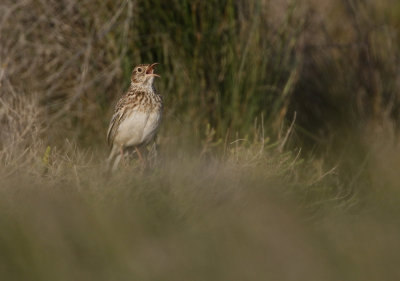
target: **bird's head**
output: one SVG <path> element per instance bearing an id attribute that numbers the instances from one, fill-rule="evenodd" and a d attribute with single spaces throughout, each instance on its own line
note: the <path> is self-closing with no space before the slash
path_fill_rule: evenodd
<path id="1" fill-rule="evenodd" d="M 132 84 L 142 84 L 151 86 L 153 83 L 154 77 L 160 77 L 159 75 L 154 73 L 154 69 L 157 64 L 158 66 L 158 63 L 154 63 L 152 64 L 142 64 L 135 67 L 132 73 L 131 80 Z"/>

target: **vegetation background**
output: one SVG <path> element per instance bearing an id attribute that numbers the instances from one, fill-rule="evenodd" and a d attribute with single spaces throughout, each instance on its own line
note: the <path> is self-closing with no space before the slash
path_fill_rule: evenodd
<path id="1" fill-rule="evenodd" d="M 400 2 L 396 0 L 286 0 L 167 0 L 1 0 L 0 8 L 0 280 L 364 280 L 399 280 L 400 240 L 400 148 L 399 144 L 400 84 Z M 134 162 L 109 179 L 104 176 L 104 160 L 107 154 L 105 135 L 115 101 L 128 87 L 131 70 L 136 63 L 161 62 L 158 72 L 163 76 L 155 83 L 165 100 L 165 117 L 158 138 L 158 155 L 152 162 L 152 169 L 141 175 Z"/>

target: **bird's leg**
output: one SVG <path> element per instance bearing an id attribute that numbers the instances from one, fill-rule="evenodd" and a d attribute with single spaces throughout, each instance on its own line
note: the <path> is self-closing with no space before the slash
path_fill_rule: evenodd
<path id="1" fill-rule="evenodd" d="M 139 147 L 135 146 L 135 149 L 141 162 L 144 168 L 145 164 L 146 166 L 146 161 L 145 161 L 143 156 L 142 155 L 142 154 L 138 148 Z"/>
<path id="2" fill-rule="evenodd" d="M 135 149 L 141 162 L 143 162 L 144 161 L 141 153 L 137 146 L 135 146 Z"/>

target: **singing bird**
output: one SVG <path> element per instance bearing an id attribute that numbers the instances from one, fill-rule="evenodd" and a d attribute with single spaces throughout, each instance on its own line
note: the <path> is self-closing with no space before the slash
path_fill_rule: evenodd
<path id="1" fill-rule="evenodd" d="M 153 71 L 158 62 L 152 64 L 143 64 L 136 66 L 133 70 L 131 77 L 131 84 L 126 94 L 122 96 L 116 105 L 115 110 L 110 123 L 107 134 L 107 141 L 112 150 L 107 160 L 109 169 L 116 170 L 121 160 L 124 156 L 125 151 L 131 148 L 135 149 L 140 160 L 144 163 L 144 159 L 140 150 L 143 147 L 153 140 L 159 128 L 162 119 L 163 101 L 161 96 L 155 89 L 153 83 L 155 77 L 161 77 Z"/>

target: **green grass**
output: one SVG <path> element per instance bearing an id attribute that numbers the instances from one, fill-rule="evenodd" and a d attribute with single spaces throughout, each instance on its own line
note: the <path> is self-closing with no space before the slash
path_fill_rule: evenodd
<path id="1" fill-rule="evenodd" d="M 0 6 L 0 280 L 361 280 L 397 280 L 399 255 L 400 155 L 398 135 L 400 74 L 399 65 L 400 6 L 393 0 L 375 1 L 280 1 L 276 0 L 176 1 L 101 1 L 5 0 Z M 158 156 L 150 160 L 152 167 L 142 174 L 134 160 L 110 178 L 104 174 L 104 164 L 108 151 L 104 140 L 114 102 L 127 88 L 132 67 L 138 63 L 159 62 L 161 78 L 155 83 L 165 99 L 165 114 L 158 140 Z"/>
<path id="2" fill-rule="evenodd" d="M 199 151 L 161 141 L 162 149 L 153 169 L 143 174 L 133 165 L 125 167 L 111 178 L 104 177 L 101 155 L 80 153 L 79 149 L 67 143 L 63 148 L 53 148 L 49 154 L 45 147 L 37 152 L 37 164 L 7 175 L 2 174 L 2 184 L 0 200 L 0 264 L 0 274 L 4 280 L 133 280 L 175 280 L 180 279 L 205 280 L 357 280 L 396 279 L 399 248 L 398 237 L 400 230 L 398 223 L 399 192 L 390 181 L 396 178 L 393 174 L 383 182 L 378 178 L 388 170 L 380 171 L 374 167 L 368 168 L 368 174 L 377 181 L 374 187 L 383 189 L 362 191 L 359 179 L 353 191 L 344 186 L 335 171 L 325 171 L 313 161 L 296 160 L 296 153 L 280 153 L 276 147 L 254 143 L 250 146 L 229 144 L 225 157 L 202 156 Z M 39 159 L 43 154 L 50 157 L 44 172 Z"/>

